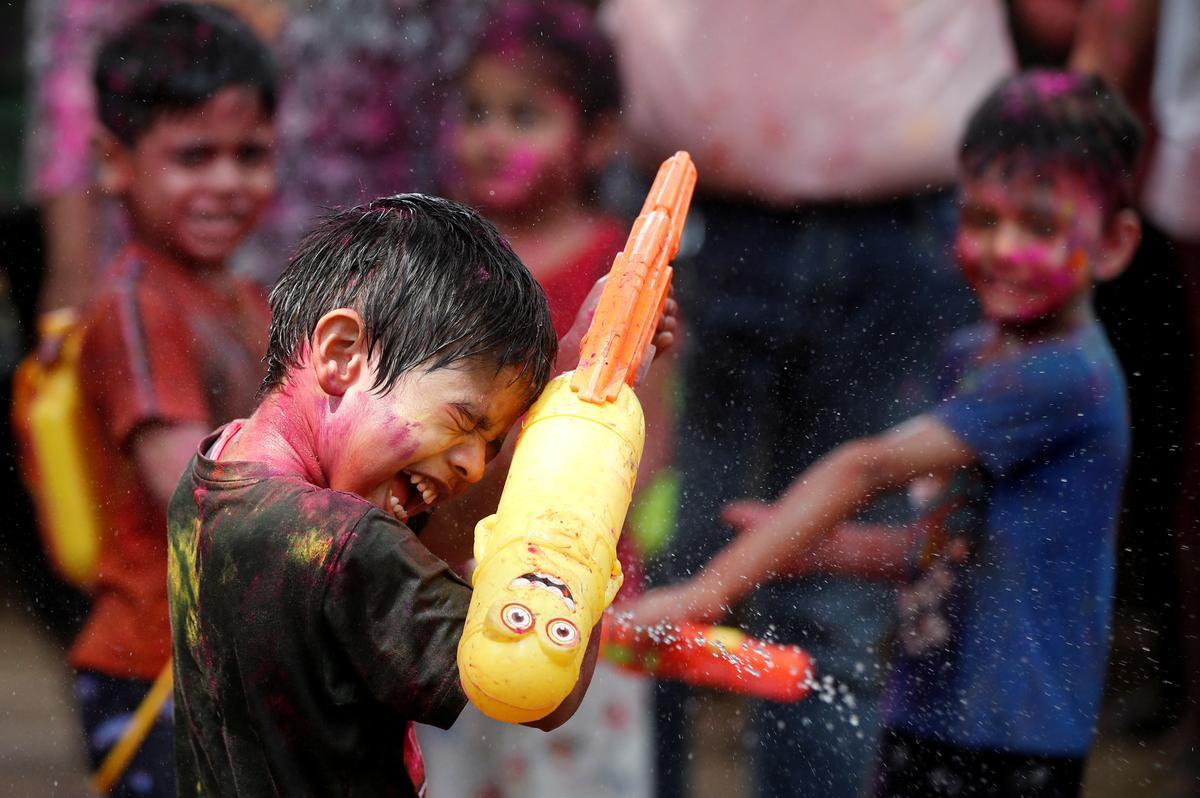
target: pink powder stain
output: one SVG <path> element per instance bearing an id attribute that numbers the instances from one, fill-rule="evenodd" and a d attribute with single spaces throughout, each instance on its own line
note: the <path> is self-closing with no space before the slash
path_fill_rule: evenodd
<path id="1" fill-rule="evenodd" d="M 528 146 L 521 146 L 514 149 L 509 155 L 505 162 L 500 174 L 502 178 L 513 184 L 522 186 L 538 173 L 544 161 L 544 156 Z"/>
<path id="2" fill-rule="evenodd" d="M 1044 246 L 1031 245 L 1008 255 L 1007 263 L 1023 272 L 1013 285 L 1018 294 L 1015 315 L 1018 320 L 1031 321 L 1064 307 L 1083 286 L 1087 278 L 1086 257 L 1081 250 L 1074 250 L 1065 263 L 1057 263 L 1054 255 Z"/>
<path id="3" fill-rule="evenodd" d="M 1031 83 L 1041 99 L 1049 99 L 1073 90 L 1079 86 L 1080 82 L 1079 76 L 1067 73 L 1045 72 L 1033 75 Z"/>
<path id="4" fill-rule="evenodd" d="M 389 449 L 393 451 L 398 458 L 407 460 L 415 454 L 419 447 L 420 443 L 417 437 L 419 426 L 416 422 L 395 420 L 387 425 L 388 429 L 386 442 Z"/>

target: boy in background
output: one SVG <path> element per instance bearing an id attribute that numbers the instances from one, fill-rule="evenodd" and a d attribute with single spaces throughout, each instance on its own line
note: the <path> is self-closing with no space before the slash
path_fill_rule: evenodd
<path id="1" fill-rule="evenodd" d="M 1118 97 L 1098 78 L 1043 72 L 1020 75 L 1001 84 L 975 113 L 965 133 L 960 158 L 962 201 L 955 253 L 987 319 L 953 337 L 946 351 L 946 397 L 931 410 L 877 436 L 844 443 L 808 469 L 772 506 L 727 506 L 726 520 L 745 531 L 693 580 L 649 595 L 633 612 L 634 623 L 713 619 L 756 586 L 797 568 L 892 578 L 913 571 L 911 538 L 891 532 L 840 526 L 875 497 L 928 476 L 944 481 L 961 472 L 977 471 L 982 481 L 982 528 L 952 581 L 939 569 L 918 587 L 921 622 L 903 631 L 889 684 L 876 795 L 1074 796 L 1078 793 L 1099 707 L 1107 652 L 1114 581 L 1115 520 L 1128 459 L 1129 433 L 1123 376 L 1092 308 L 1093 283 L 1120 275 L 1140 240 L 1140 222 L 1131 207 L 1133 170 L 1140 143 L 1139 125 Z"/>
<path id="2" fill-rule="evenodd" d="M 100 186 L 120 199 L 130 217 L 131 241 L 110 264 L 87 310 L 80 381 L 103 438 L 100 494 L 106 534 L 89 618 L 70 652 L 90 757 L 97 765 L 118 738 L 170 655 L 165 505 L 197 442 L 215 425 L 252 409 L 269 316 L 259 289 L 225 272 L 226 260 L 254 226 L 272 196 L 276 79 L 270 53 L 242 22 L 222 8 L 171 3 L 150 12 L 103 46 L 94 69 L 100 119 Z M 114 794 L 174 796 L 170 717 L 163 714 Z"/>

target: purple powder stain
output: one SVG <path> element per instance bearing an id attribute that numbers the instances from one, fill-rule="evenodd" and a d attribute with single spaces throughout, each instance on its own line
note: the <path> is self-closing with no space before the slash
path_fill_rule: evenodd
<path id="1" fill-rule="evenodd" d="M 1077 88 L 1081 84 L 1078 76 L 1067 73 L 1044 72 L 1036 74 L 1032 77 L 1032 84 L 1041 99 L 1046 100 L 1069 92 Z"/>
<path id="2" fill-rule="evenodd" d="M 406 459 L 414 454 L 419 446 L 415 433 L 418 428 L 417 423 L 407 421 L 396 423 L 388 432 L 386 443 L 390 450 L 394 450 L 398 457 Z"/>

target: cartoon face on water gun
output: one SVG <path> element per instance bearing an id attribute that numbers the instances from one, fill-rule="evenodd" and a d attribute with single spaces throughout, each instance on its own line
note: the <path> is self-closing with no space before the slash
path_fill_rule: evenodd
<path id="1" fill-rule="evenodd" d="M 481 521 L 476 530 L 475 555 L 478 565 L 473 575 L 474 596 L 459 650 L 460 677 L 470 699 L 487 715 L 511 722 L 528 722 L 548 715 L 573 690 L 590 634 L 623 581 L 615 547 L 631 495 L 645 432 L 640 406 L 629 388 L 615 402 L 597 405 L 582 401 L 570 390 L 569 373 L 554 380 L 527 416 L 497 513 Z"/>
<path id="2" fill-rule="evenodd" d="M 631 498 L 645 436 L 642 409 L 631 387 L 648 351 L 671 284 L 670 260 L 676 252 L 695 181 L 696 172 L 686 153 L 679 153 L 663 164 L 623 251 L 618 254 L 581 348 L 579 368 L 552 380 L 526 416 L 496 514 L 481 521 L 476 529 L 474 591 L 458 653 L 459 676 L 467 696 L 482 712 L 498 720 L 520 723 L 541 719 L 557 708 L 575 687 L 591 633 L 622 583 L 615 549 Z"/>

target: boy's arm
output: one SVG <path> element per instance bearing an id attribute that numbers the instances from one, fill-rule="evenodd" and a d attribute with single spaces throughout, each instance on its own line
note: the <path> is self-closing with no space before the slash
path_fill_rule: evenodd
<path id="1" fill-rule="evenodd" d="M 855 440 L 834 449 L 797 478 L 775 505 L 764 523 L 736 539 L 716 555 L 698 576 L 680 585 L 652 592 L 633 608 L 633 622 L 638 624 L 716 620 L 726 607 L 777 575 L 788 574 L 822 537 L 841 525 L 880 493 L 903 486 L 918 476 L 945 473 L 974 464 L 977 456 L 941 422 L 928 414 L 905 422 L 876 437 Z"/>
<path id="2" fill-rule="evenodd" d="M 848 522 L 839 525 L 797 560 L 793 567 L 779 575 L 789 577 L 797 577 L 820 573 L 881 581 L 904 581 L 911 577 L 914 563 L 913 553 L 927 536 L 920 524 L 901 526 L 871 523 Z M 731 527 L 737 535 L 746 534 L 766 521 L 772 510 L 771 505 L 757 500 L 740 500 L 726 505 L 722 511 L 722 521 Z"/>
<path id="3" fill-rule="evenodd" d="M 807 554 L 801 556 L 797 565 L 785 576 L 802 576 L 816 572 L 876 581 L 904 581 L 912 575 L 913 550 L 919 545 L 920 535 L 918 529 L 877 524 L 844 523 L 840 525 L 816 544 Z"/>
<path id="4" fill-rule="evenodd" d="M 600 645 L 603 618 L 592 630 L 588 648 L 581 664 L 580 675 L 575 688 L 553 712 L 541 719 L 521 724 L 544 731 L 552 731 L 570 719 L 581 704 L 592 679 Z"/>
<path id="5" fill-rule="evenodd" d="M 163 423 L 146 424 L 133 433 L 131 444 L 140 478 L 149 489 L 152 496 L 163 508 L 167 506 L 198 444 L 208 432 L 204 425 L 193 422 L 171 424 Z"/>

